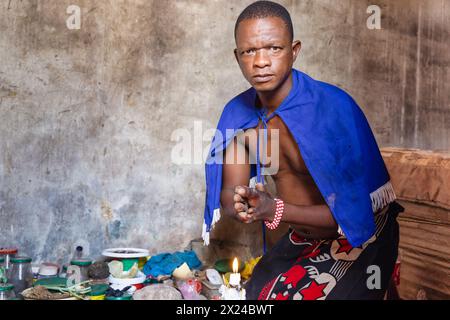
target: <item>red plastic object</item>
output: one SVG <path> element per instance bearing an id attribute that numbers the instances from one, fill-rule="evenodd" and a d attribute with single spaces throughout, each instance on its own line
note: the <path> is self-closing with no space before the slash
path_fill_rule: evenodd
<path id="1" fill-rule="evenodd" d="M 200 293 L 202 290 L 202 286 L 201 282 L 197 279 L 189 279 L 186 281 L 188 285 L 194 288 L 197 293 Z"/>
<path id="2" fill-rule="evenodd" d="M 144 288 L 144 284 L 136 284 L 132 285 L 136 288 L 136 291 L 141 289 Z"/>
<path id="3" fill-rule="evenodd" d="M 9 255 L 16 254 L 18 253 L 18 249 L 16 248 L 0 248 L 0 255 Z"/>

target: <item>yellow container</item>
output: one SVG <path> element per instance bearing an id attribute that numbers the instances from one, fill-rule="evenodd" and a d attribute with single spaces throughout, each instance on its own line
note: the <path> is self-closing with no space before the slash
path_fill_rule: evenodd
<path id="1" fill-rule="evenodd" d="M 91 296 L 89 297 L 91 301 L 92 300 L 105 300 L 105 295 L 100 295 L 98 296 Z"/>

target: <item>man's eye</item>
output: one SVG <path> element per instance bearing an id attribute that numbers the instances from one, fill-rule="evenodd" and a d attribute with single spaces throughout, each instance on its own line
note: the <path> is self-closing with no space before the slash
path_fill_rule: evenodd
<path id="1" fill-rule="evenodd" d="M 273 46 L 272 48 L 271 46 L 271 51 L 273 52 L 277 52 L 281 50 L 281 49 L 282 48 Z"/>
<path id="2" fill-rule="evenodd" d="M 251 49 L 244 51 L 244 55 L 245 54 L 249 55 L 254 53 L 256 51 L 254 49 Z"/>

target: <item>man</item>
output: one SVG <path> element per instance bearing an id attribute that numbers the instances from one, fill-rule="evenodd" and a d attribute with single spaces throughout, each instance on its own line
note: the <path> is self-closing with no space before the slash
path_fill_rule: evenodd
<path id="1" fill-rule="evenodd" d="M 301 41 L 293 41 L 293 28 L 289 13 L 281 5 L 268 1 L 258 1 L 247 7 L 238 18 L 235 29 L 236 48 L 234 54 L 244 76 L 252 87 L 236 97 L 227 104 L 221 117 L 206 167 L 207 191 L 203 236 L 207 245 L 211 228 L 220 219 L 220 212 L 244 223 L 263 222 L 270 229 L 276 229 L 281 221 L 292 227 L 259 262 L 246 286 L 248 299 L 383 299 L 397 257 L 398 241 L 398 227 L 396 216 L 403 209 L 396 202 L 389 176 L 370 128 L 362 112 L 350 96 L 338 88 L 313 79 L 292 67 L 301 49 Z M 262 177 L 269 168 L 276 168 L 270 173 L 276 185 L 276 199 L 266 191 Z M 258 182 L 254 188 L 249 187 L 249 179 L 256 176 Z M 274 142 L 279 152 L 271 153 Z M 245 150 L 245 156 L 241 158 L 239 150 Z M 256 132 L 258 139 L 252 139 Z M 256 157 L 256 165 L 251 163 Z"/>

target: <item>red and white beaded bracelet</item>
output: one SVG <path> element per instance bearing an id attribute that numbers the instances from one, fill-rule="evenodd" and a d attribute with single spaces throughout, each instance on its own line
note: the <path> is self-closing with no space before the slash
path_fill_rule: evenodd
<path id="1" fill-rule="evenodd" d="M 274 218 L 272 222 L 270 222 L 266 220 L 265 223 L 268 229 L 273 230 L 275 230 L 279 225 L 281 221 L 282 216 L 284 211 L 284 202 L 281 200 L 276 198 L 274 199 L 276 202 L 276 209 Z"/>

